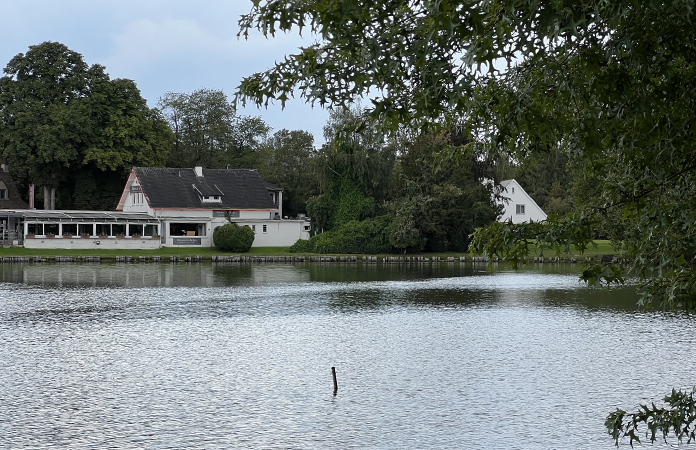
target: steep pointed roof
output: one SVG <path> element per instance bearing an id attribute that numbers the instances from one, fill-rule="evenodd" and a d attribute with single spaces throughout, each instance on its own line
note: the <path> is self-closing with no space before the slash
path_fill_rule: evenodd
<path id="1" fill-rule="evenodd" d="M 29 205 L 24 201 L 22 200 L 20 195 L 9 172 L 0 169 L 0 189 L 5 189 L 4 197 L 0 199 L 0 209 L 29 209 Z"/>

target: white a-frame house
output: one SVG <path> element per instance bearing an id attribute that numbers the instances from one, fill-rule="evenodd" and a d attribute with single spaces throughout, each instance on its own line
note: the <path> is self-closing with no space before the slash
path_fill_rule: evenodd
<path id="1" fill-rule="evenodd" d="M 500 222 L 512 221 L 512 223 L 520 223 L 533 221 L 536 222 L 547 220 L 547 215 L 527 193 L 515 179 L 502 181 L 500 185 L 504 188 L 501 194 L 506 201 L 502 202 L 504 210 L 499 219 Z"/>

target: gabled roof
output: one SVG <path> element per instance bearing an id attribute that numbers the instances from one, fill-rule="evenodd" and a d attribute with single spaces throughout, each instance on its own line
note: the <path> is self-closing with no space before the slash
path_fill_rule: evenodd
<path id="1" fill-rule="evenodd" d="M 203 177 L 197 177 L 194 168 L 166 168 L 134 167 L 133 170 L 150 207 L 154 209 L 276 209 L 270 197 L 263 181 L 256 170 L 242 169 L 202 169 Z M 221 196 L 221 203 L 207 203 L 202 202 L 202 196 Z"/>
<path id="2" fill-rule="evenodd" d="M 9 172 L 6 172 L 0 168 L 0 185 L 4 185 L 8 191 L 5 194 L 5 198 L 0 199 L 0 209 L 28 209 L 29 205 L 21 199 L 20 195 Z"/>

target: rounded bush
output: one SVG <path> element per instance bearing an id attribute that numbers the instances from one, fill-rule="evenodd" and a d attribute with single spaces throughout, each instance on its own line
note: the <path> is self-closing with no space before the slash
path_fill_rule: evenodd
<path id="1" fill-rule="evenodd" d="M 215 228 L 213 235 L 213 242 L 216 248 L 225 252 L 238 252 L 243 253 L 249 251 L 254 241 L 255 235 L 249 226 L 240 226 L 234 223 L 229 223 Z"/>

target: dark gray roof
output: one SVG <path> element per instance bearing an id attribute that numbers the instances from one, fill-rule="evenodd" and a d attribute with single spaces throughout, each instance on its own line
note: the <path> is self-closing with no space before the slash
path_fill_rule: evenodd
<path id="1" fill-rule="evenodd" d="M 276 209 L 270 197 L 263 181 L 256 170 L 242 169 L 202 169 L 203 177 L 197 177 L 193 168 L 167 168 L 133 167 L 143 192 L 151 208 L 196 209 Z M 203 203 L 202 196 L 217 196 L 221 196 L 221 203 Z"/>
<path id="2" fill-rule="evenodd" d="M 29 205 L 21 199 L 20 195 L 16 188 L 13 180 L 9 172 L 6 172 L 0 169 L 0 178 L 7 188 L 4 199 L 0 199 L 0 209 L 28 209 Z"/>

